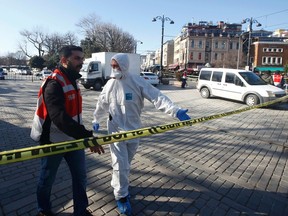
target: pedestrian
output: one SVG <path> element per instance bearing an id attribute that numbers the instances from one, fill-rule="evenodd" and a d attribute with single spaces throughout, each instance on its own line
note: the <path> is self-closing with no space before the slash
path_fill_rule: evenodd
<path id="1" fill-rule="evenodd" d="M 162 76 L 163 78 L 162 72 L 163 71 L 159 70 L 158 69 L 157 74 L 159 80 L 159 84 L 163 83 L 162 82 Z"/>
<path id="2" fill-rule="evenodd" d="M 60 63 L 58 68 L 54 70 L 52 74 L 43 81 L 38 94 L 37 106 L 30 135 L 32 139 L 40 143 L 40 145 L 60 142 L 89 137 L 93 137 L 93 132 L 86 129 L 82 123 L 82 98 L 80 90 L 76 82 L 77 79 L 81 77 L 79 73 L 83 63 L 83 52 L 81 47 L 71 45 L 63 47 L 60 51 Z M 50 197 L 52 186 L 54 182 L 58 168 L 63 158 L 67 161 L 72 178 L 72 183 L 74 210 L 74 216 L 78 216 L 93 215 L 88 209 L 88 200 L 86 192 L 86 174 L 85 153 L 84 149 L 48 156 L 41 158 L 41 169 L 37 189 L 38 216 L 51 216 L 55 214 L 51 211 Z M 93 152 L 104 153 L 104 149 L 100 146 L 96 146 L 89 149 Z"/>
<path id="3" fill-rule="evenodd" d="M 183 109 L 173 104 L 173 103 L 168 97 L 164 95 L 156 88 L 151 85 L 139 76 L 130 73 L 129 68 L 129 60 L 127 54 L 119 53 L 112 57 L 111 62 L 112 71 L 111 75 L 111 79 L 107 82 L 99 96 L 94 113 L 93 127 L 96 132 L 99 130 L 99 124 L 103 118 L 107 118 L 107 125 L 108 133 L 111 134 L 125 131 L 134 130 L 141 128 L 141 122 L 140 118 L 141 112 L 144 106 L 144 98 L 145 98 L 154 104 L 155 108 L 164 112 L 173 117 L 177 117 L 181 121 L 191 119 L 186 113 L 188 109 Z M 118 142 L 110 144 L 110 148 L 113 171 L 111 185 L 113 187 L 115 199 L 119 210 L 122 214 L 130 215 L 132 214 L 132 210 L 130 202 L 129 185 L 129 177 L 131 162 L 136 152 L 139 145 L 139 139 L 134 139 L 130 140 Z"/>
<path id="4" fill-rule="evenodd" d="M 185 88 L 187 83 L 187 73 L 185 69 L 184 71 L 181 78 L 182 82 L 181 84 L 181 88 Z"/>
<path id="5" fill-rule="evenodd" d="M 274 85 L 273 78 L 271 75 L 271 71 L 269 69 L 268 71 L 264 71 L 261 75 L 261 78 L 268 84 Z"/>
<path id="6" fill-rule="evenodd" d="M 279 71 L 275 71 L 275 73 L 273 75 L 273 81 L 275 86 L 281 88 L 282 88 L 285 83 L 284 82 L 284 78 L 280 73 Z"/>

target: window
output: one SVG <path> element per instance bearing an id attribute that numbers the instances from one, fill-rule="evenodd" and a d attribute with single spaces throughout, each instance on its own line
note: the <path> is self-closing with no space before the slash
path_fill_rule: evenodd
<path id="1" fill-rule="evenodd" d="M 234 80 L 235 74 L 231 73 L 226 73 L 225 82 L 228 83 L 234 83 Z"/>
<path id="2" fill-rule="evenodd" d="M 97 62 L 96 64 L 91 64 L 90 72 L 91 71 L 98 71 L 99 70 L 98 67 L 99 66 Z"/>
<path id="3" fill-rule="evenodd" d="M 218 55 L 216 52 L 214 55 L 214 60 L 217 61 Z"/>
<path id="4" fill-rule="evenodd" d="M 202 58 L 202 54 L 200 52 L 198 55 L 198 60 L 201 60 Z"/>
<path id="5" fill-rule="evenodd" d="M 262 65 L 282 65 L 282 57 L 271 57 L 263 56 L 262 59 Z"/>
<path id="6" fill-rule="evenodd" d="M 191 40 L 191 48 L 194 48 L 194 40 Z"/>
<path id="7" fill-rule="evenodd" d="M 264 47 L 263 50 L 263 52 L 283 52 L 283 48 L 270 48 Z"/>
<path id="8" fill-rule="evenodd" d="M 253 85 L 266 85 L 265 81 L 259 77 L 259 76 L 254 73 L 248 72 L 239 72 L 240 75 L 248 84 Z"/>
<path id="9" fill-rule="evenodd" d="M 190 60 L 193 60 L 193 52 L 191 52 L 190 55 Z"/>
<path id="10" fill-rule="evenodd" d="M 235 85 L 240 86 L 245 86 L 238 76 L 236 76 L 235 79 Z"/>
<path id="11" fill-rule="evenodd" d="M 211 74 L 213 72 L 209 71 L 203 71 L 202 69 L 199 79 L 204 80 L 210 80 Z"/>
<path id="12" fill-rule="evenodd" d="M 212 79 L 212 81 L 219 82 L 221 82 L 222 77 L 223 73 L 224 72 L 213 72 Z"/>
<path id="13" fill-rule="evenodd" d="M 216 41 L 215 44 L 215 48 L 218 49 L 218 41 Z"/>
<path id="14" fill-rule="evenodd" d="M 200 40 L 199 43 L 199 48 L 203 48 L 202 47 L 203 43 L 202 45 L 202 40 Z"/>

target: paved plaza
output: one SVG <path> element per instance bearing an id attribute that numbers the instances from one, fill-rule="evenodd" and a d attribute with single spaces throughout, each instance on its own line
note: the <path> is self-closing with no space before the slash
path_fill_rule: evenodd
<path id="1" fill-rule="evenodd" d="M 132 199 L 133 215 L 138 216 L 196 215 L 203 216 L 223 216 L 254 215 L 288 216 L 288 210 L 288 104 L 284 103 L 272 108 L 266 108 L 256 109 L 212 120 L 164 133 L 141 138 L 141 144 L 133 162 L 130 179 L 131 183 L 130 191 Z M 37 80 L 0 80 L 0 151 L 22 148 L 37 145 L 29 137 L 31 124 L 36 104 L 36 100 L 41 81 Z M 40 158 L 21 162 L 4 165 L 0 165 L 0 216 L 36 216 L 36 188 L 40 166 Z M 92 154 L 87 148 L 87 169 L 88 183 L 87 190 L 91 211 L 97 216 L 114 216 L 119 215 L 110 185 L 111 177 L 109 146 L 105 145 L 105 155 Z M 189 81 L 187 89 L 180 89 L 180 83 L 172 80 L 169 85 L 161 85 L 157 87 L 177 104 L 189 109 L 189 113 L 193 119 L 222 113 L 247 107 L 243 103 L 215 98 L 203 99 L 195 88 L 195 83 Z M 58 171 L 51 197 L 54 212 L 61 216 L 71 215 L 73 206 L 70 174 L 64 160 Z M 142 116 L 143 127 L 160 125 L 178 121 L 155 109 L 150 102 L 146 101 Z M 85 127 L 92 128 L 92 115 L 99 92 L 83 89 L 83 118 Z M 101 122 L 100 135 L 106 134 L 106 122 Z"/>

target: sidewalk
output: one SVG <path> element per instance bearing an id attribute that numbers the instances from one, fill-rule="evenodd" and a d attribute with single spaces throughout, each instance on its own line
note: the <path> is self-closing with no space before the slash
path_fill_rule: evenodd
<path id="1" fill-rule="evenodd" d="M 213 120 L 165 133 L 142 138 L 140 147 L 133 162 L 130 179 L 131 183 L 130 192 L 132 197 L 133 215 L 138 216 L 159 215 L 192 215 L 207 216 L 262 215 L 281 216 L 288 215 L 288 152 L 285 146 L 288 142 L 288 109 L 284 103 L 282 109 L 257 109 Z M 26 147 L 35 145 L 29 137 L 31 123 L 40 82 L 29 83 L 17 80 L 17 84 L 11 81 L 0 82 L 0 151 Z M 4 165 L 0 165 L 0 216 L 30 216 L 35 215 L 36 211 L 35 191 L 40 168 L 39 159 Z M 110 185 L 111 175 L 109 148 L 105 146 L 106 153 L 102 155 L 91 154 L 87 149 L 87 168 L 88 184 L 87 191 L 89 198 L 90 208 L 96 216 L 106 215 L 113 216 L 119 215 Z M 215 98 L 203 99 L 191 84 L 186 90 L 172 84 L 157 86 L 176 103 L 188 109 L 192 119 L 242 108 L 245 104 Z M 70 174 L 64 161 L 59 169 L 51 197 L 53 209 L 60 216 L 71 216 L 73 204 L 72 199 Z M 144 127 L 165 124 L 176 120 L 154 109 L 150 102 L 146 101 L 142 117 Z M 91 125 L 91 115 L 95 106 L 95 100 L 100 92 L 83 90 L 83 119 L 85 125 Z M 101 133 L 105 133 L 105 124 L 103 124 Z"/>

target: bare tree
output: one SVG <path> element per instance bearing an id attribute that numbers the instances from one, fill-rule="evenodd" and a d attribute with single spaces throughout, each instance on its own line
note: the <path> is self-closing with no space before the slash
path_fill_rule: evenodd
<path id="1" fill-rule="evenodd" d="M 52 55 L 56 53 L 63 44 L 65 44 L 65 40 L 64 39 L 60 34 L 56 33 L 53 34 L 49 36 L 47 35 L 43 44 L 43 45 L 47 51 L 48 56 L 49 55 Z"/>
<path id="2" fill-rule="evenodd" d="M 37 51 L 39 56 L 43 56 L 44 54 L 43 46 L 46 38 L 46 34 L 41 31 L 40 28 L 36 28 L 36 29 L 32 31 L 26 30 L 20 31 L 20 33 L 24 38 L 24 44 L 19 44 L 19 47 L 22 52 L 28 57 L 32 57 L 31 56 L 28 52 L 27 47 L 28 41 Z"/>
<path id="3" fill-rule="evenodd" d="M 74 33 L 70 32 L 69 32 L 64 35 L 58 34 L 60 33 L 55 33 L 50 35 L 46 35 L 46 38 L 43 45 L 45 48 L 47 55 L 52 55 L 58 52 L 61 47 L 67 45 L 76 45 L 77 43 L 77 38 Z"/>
<path id="4" fill-rule="evenodd" d="M 65 40 L 66 40 L 66 44 L 69 45 L 74 45 L 78 44 L 78 39 L 75 34 L 71 32 L 67 32 L 64 36 Z"/>
<path id="5" fill-rule="evenodd" d="M 99 28 L 102 24 L 102 23 L 99 17 L 100 16 L 98 16 L 94 14 L 91 14 L 86 17 L 81 19 L 78 24 L 76 24 L 81 30 L 81 31 L 85 36 L 89 38 L 93 38 L 93 36 L 97 34 L 98 27 Z"/>
<path id="6" fill-rule="evenodd" d="M 19 44 L 19 48 L 26 56 L 30 58 L 33 57 L 29 53 L 27 48 L 29 44 L 36 48 L 39 57 L 43 57 L 45 55 L 49 55 L 47 56 L 53 55 L 58 52 L 58 51 L 62 46 L 67 45 L 72 45 L 72 44 L 76 45 L 78 42 L 78 40 L 75 34 L 71 32 L 67 32 L 66 34 L 62 35 L 58 33 L 48 34 L 49 33 L 44 33 L 40 28 L 36 28 L 36 29 L 31 31 L 27 30 L 24 30 L 19 33 L 24 37 L 22 44 Z"/>
<path id="7" fill-rule="evenodd" d="M 133 52 L 134 48 L 135 40 L 132 35 L 124 31 L 115 25 L 110 23 L 105 23 L 101 22 L 99 17 L 94 14 L 92 14 L 82 19 L 77 25 L 85 35 L 85 42 L 83 41 L 80 43 L 86 45 L 87 47 L 93 47 L 91 50 L 97 50 L 109 52 L 127 52 L 125 53 Z M 87 42 L 90 45 L 87 46 Z"/>

